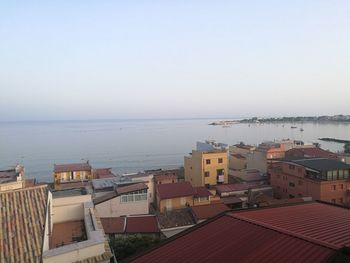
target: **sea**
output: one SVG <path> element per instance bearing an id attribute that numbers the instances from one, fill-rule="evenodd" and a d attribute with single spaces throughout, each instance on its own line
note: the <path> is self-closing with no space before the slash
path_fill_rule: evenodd
<path id="1" fill-rule="evenodd" d="M 307 143 L 319 142 L 322 148 L 340 152 L 343 148 L 343 144 L 319 141 L 318 138 L 327 137 L 350 140 L 350 124 L 340 123 L 306 123 L 234 124 L 228 127 L 208 125 L 214 121 L 218 121 L 222 119 L 177 119 L 163 120 L 126 120 L 82 121 L 50 121 L 0 122 L 0 169 L 6 169 L 18 163 L 24 165 L 26 169 L 26 177 L 48 182 L 52 181 L 52 172 L 54 164 L 72 163 L 89 161 L 94 168 L 112 167 L 114 173 L 118 174 L 139 172 L 146 169 L 169 168 L 176 168 L 182 166 L 184 157 L 194 149 L 197 141 L 214 140 L 231 145 L 242 142 L 255 145 L 265 141 L 269 141 L 285 139 L 301 140 Z M 292 130 L 291 126 L 299 127 Z"/>

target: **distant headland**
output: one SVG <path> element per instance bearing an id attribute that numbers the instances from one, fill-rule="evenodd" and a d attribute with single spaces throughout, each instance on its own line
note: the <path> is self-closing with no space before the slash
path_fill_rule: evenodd
<path id="1" fill-rule="evenodd" d="M 209 125 L 229 125 L 239 123 L 280 123 L 313 122 L 323 122 L 344 123 L 350 123 L 350 115 L 334 115 L 332 116 L 307 116 L 289 117 L 267 118 L 261 118 L 255 117 L 246 119 L 231 121 L 228 120 L 224 121 L 220 121 L 209 123 Z"/>

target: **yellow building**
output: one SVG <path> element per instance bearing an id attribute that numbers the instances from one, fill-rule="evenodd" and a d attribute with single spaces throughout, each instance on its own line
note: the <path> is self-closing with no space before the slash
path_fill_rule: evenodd
<path id="1" fill-rule="evenodd" d="M 226 150 L 221 150 L 199 151 L 193 150 L 191 155 L 184 158 L 185 180 L 189 182 L 194 186 L 208 186 L 226 183 L 228 183 L 228 159 Z"/>
<path id="2" fill-rule="evenodd" d="M 157 206 L 158 210 L 162 212 L 183 208 L 190 206 L 193 206 L 193 199 L 195 192 L 192 186 L 189 182 L 177 182 L 179 183 L 161 184 L 156 184 L 156 194 Z"/>
<path id="3" fill-rule="evenodd" d="M 74 182 L 80 183 L 78 182 L 88 181 L 92 180 L 92 168 L 88 162 L 85 163 L 67 164 L 56 165 L 55 163 L 54 168 L 53 176 L 54 178 L 54 186 L 55 190 L 60 190 L 65 184 L 76 183 Z"/>

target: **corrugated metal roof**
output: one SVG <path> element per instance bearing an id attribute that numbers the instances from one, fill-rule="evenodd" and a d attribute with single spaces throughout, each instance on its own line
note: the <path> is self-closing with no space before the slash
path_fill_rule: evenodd
<path id="1" fill-rule="evenodd" d="M 344 246 L 350 246 L 350 210 L 330 205 L 319 203 L 309 203 L 297 205 L 280 207 L 276 208 L 267 208 L 259 210 L 234 213 L 229 214 L 236 218 L 244 220 L 278 230 L 279 231 L 291 233 L 300 237 L 319 242 L 334 248 L 340 248 Z"/>
<path id="2" fill-rule="evenodd" d="M 197 206 L 193 206 L 191 207 L 193 215 L 194 215 L 197 220 L 202 220 L 210 218 L 215 216 L 226 211 L 231 210 L 225 204 L 221 203 L 213 203 L 215 204 L 201 205 Z"/>
<path id="3" fill-rule="evenodd" d="M 126 226 L 126 233 L 159 233 L 160 231 L 158 224 L 158 222 L 156 216 L 151 215 L 147 215 L 145 216 L 135 216 L 127 217 Z"/>
<path id="4" fill-rule="evenodd" d="M 319 171 L 329 171 L 334 170 L 345 169 L 349 170 L 350 169 L 350 165 L 345 163 L 338 160 L 322 158 L 314 158 L 310 159 L 306 159 L 294 160 L 292 162 L 306 167 L 312 169 Z"/>
<path id="5" fill-rule="evenodd" d="M 204 225 L 157 248 L 131 261 L 134 262 L 199 262 L 203 263 L 210 262 L 263 262 L 261 263 L 281 262 L 285 263 L 290 262 L 326 262 L 329 258 L 335 254 L 335 251 L 329 248 L 260 226 L 234 218 L 231 216 L 225 215 Z"/>
<path id="6" fill-rule="evenodd" d="M 143 216 L 117 217 L 101 218 L 101 220 L 105 233 L 110 234 L 127 234 L 148 233 L 159 233 L 160 231 L 157 220 L 156 216 L 152 215 L 145 215 Z"/>

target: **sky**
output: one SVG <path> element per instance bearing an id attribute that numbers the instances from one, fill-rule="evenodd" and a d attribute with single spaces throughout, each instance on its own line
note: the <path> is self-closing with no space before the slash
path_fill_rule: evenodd
<path id="1" fill-rule="evenodd" d="M 17 120 L 37 120 L 179 118 L 278 116 L 350 114 L 350 0 L 286 1 L 194 1 L 188 0 L 166 1 L 75 1 L 0 1 L 0 121 Z"/>

